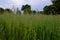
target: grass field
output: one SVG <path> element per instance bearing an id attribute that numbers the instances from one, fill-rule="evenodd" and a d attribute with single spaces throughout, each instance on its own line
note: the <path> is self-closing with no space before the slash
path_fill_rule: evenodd
<path id="1" fill-rule="evenodd" d="M 3 14 L 5 15 L 0 15 L 0 40 L 60 40 L 60 15 L 52 16 L 54 15 L 7 15 Z"/>

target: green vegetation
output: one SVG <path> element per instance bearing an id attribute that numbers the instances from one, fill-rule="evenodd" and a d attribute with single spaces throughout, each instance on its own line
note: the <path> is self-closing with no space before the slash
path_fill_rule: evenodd
<path id="1" fill-rule="evenodd" d="M 4 13 L 4 9 L 2 8 L 0 8 L 0 14 L 3 14 Z"/>
<path id="2" fill-rule="evenodd" d="M 51 15 L 27 15 L 29 14 L 25 15 L 21 15 L 7 14 L 2 14 L 4 15 L 0 15 L 0 40 L 60 40 L 60 15 L 55 16 Z"/>
<path id="3" fill-rule="evenodd" d="M 31 11 L 31 6 L 27 4 L 25 5 L 23 5 L 21 9 L 23 12 L 24 10 L 24 13 L 28 14 L 29 13 L 30 15 Z"/>
<path id="4" fill-rule="evenodd" d="M 52 1 L 52 5 L 46 6 L 44 8 L 44 12 L 43 10 L 44 14 L 50 15 L 51 14 L 56 15 L 60 15 L 60 0 L 50 0 Z"/>
<path id="5" fill-rule="evenodd" d="M 0 40 L 60 40 L 60 14 L 59 16 L 60 12 L 60 1 L 59 0 L 55 0 L 51 2 L 54 4 L 47 6 L 46 5 L 43 9 L 43 11 L 41 11 L 31 10 L 31 6 L 27 4 L 22 6 L 21 10 L 23 11 L 18 10 L 20 9 L 18 8 L 16 8 L 13 10 L 7 8 L 7 9 L 0 8 Z M 24 13 L 26 15 L 20 15 Z M 16 9 L 16 10 L 15 11 L 15 9 Z"/>
<path id="6" fill-rule="evenodd" d="M 48 6 L 45 6 L 43 9 L 43 11 L 37 11 L 39 10 L 35 11 L 37 10 L 31 10 L 31 5 L 25 4 L 27 5 L 22 5 L 21 10 L 18 8 L 13 7 L 13 9 L 12 10 L 8 8 L 6 9 L 0 8 L 0 14 L 4 14 L 2 13 L 6 12 L 18 14 L 21 14 L 22 11 L 24 14 L 35 14 L 33 15 L 37 14 L 40 15 L 38 14 L 49 15 L 60 15 L 60 1 L 58 0 L 51 0 L 52 4 Z"/>

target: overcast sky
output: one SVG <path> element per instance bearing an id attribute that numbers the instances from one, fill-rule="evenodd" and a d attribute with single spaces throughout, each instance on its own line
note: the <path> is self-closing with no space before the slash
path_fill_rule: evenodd
<path id="1" fill-rule="evenodd" d="M 44 6 L 52 4 L 51 1 L 52 0 L 0 0 L 0 7 L 7 8 L 13 8 L 13 6 L 18 7 L 21 9 L 21 6 L 27 4 L 31 5 L 33 11 L 34 10 L 41 10 L 39 11 L 43 10 L 43 8 Z"/>

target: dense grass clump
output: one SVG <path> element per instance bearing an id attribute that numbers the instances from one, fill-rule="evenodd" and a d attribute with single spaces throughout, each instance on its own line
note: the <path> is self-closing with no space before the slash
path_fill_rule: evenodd
<path id="1" fill-rule="evenodd" d="M 5 15 L 0 15 L 0 40 L 60 40 L 60 15 L 55 16 L 49 15 L 13 15 L 15 14 L 11 15 L 13 14 L 8 15 L 4 14 Z"/>

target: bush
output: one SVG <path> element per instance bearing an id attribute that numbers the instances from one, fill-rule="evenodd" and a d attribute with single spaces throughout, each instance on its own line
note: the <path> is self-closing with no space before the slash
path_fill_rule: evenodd
<path id="1" fill-rule="evenodd" d="M 4 9 L 2 8 L 0 8 L 0 14 L 3 14 L 4 13 Z"/>

